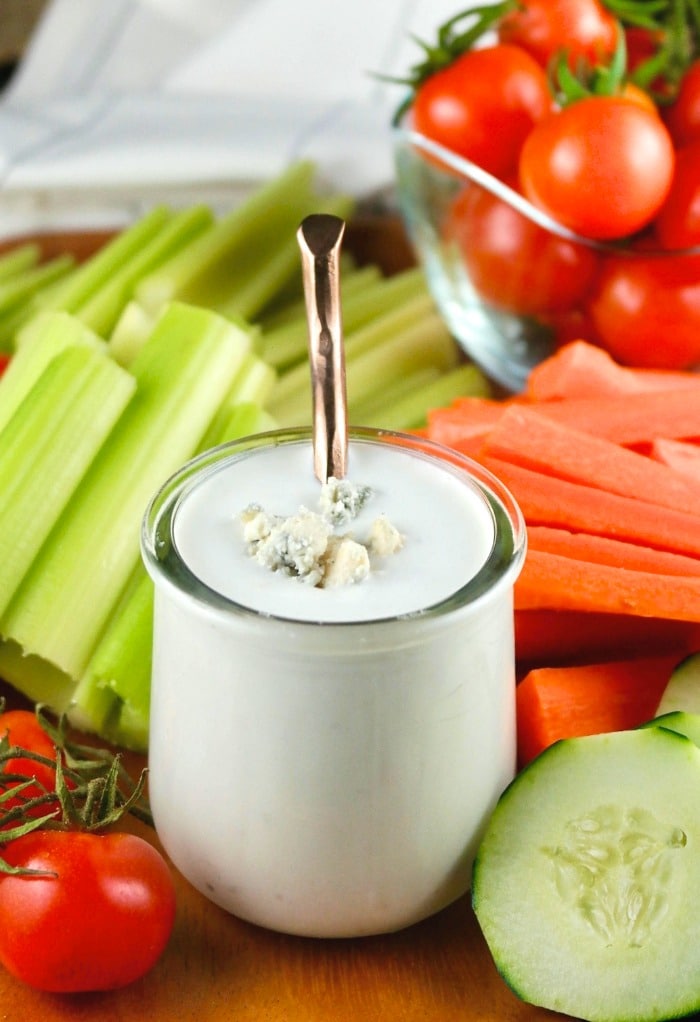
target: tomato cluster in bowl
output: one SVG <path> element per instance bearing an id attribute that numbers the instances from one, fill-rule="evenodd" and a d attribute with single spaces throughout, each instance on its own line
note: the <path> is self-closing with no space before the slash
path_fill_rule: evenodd
<path id="1" fill-rule="evenodd" d="M 412 70 L 410 98 L 402 109 L 400 151 L 409 143 L 413 156 L 398 156 L 399 192 L 409 229 L 436 285 L 437 304 L 464 302 L 472 292 L 498 313 L 537 321 L 559 343 L 580 336 L 600 344 L 623 364 L 688 369 L 700 363 L 700 22 L 694 3 L 605 0 L 504 0 L 459 14 L 440 29 L 437 44 L 425 47 L 425 60 Z M 455 251 L 463 265 L 459 295 L 453 288 Z"/>

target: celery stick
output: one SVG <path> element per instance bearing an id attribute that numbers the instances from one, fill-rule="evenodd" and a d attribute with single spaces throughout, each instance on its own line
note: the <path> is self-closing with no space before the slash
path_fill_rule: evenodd
<path id="1" fill-rule="evenodd" d="M 54 281 L 50 281 L 43 285 L 25 303 L 10 311 L 0 317 L 0 345 L 3 350 L 11 352 L 17 351 L 35 332 L 39 323 L 48 316 L 52 314 L 51 307 L 53 296 L 59 289 L 65 286 L 66 278 L 62 277 Z"/>
<path id="2" fill-rule="evenodd" d="M 215 440 L 217 444 L 258 433 L 269 431 L 277 428 L 277 422 L 266 410 L 254 402 L 250 401 L 241 401 L 240 403 L 231 407 L 227 417 L 221 424 L 219 437 Z"/>
<path id="3" fill-rule="evenodd" d="M 133 225 L 119 233 L 90 257 L 71 274 L 63 285 L 37 303 L 37 310 L 60 310 L 72 312 L 84 303 L 120 269 L 138 254 L 163 227 L 171 217 L 171 212 L 164 206 L 156 206 Z"/>
<path id="4" fill-rule="evenodd" d="M 303 295 L 286 302 L 262 313 L 259 322 L 265 334 L 296 323 L 305 318 L 306 312 L 306 304 Z M 369 285 L 384 279 L 378 266 L 371 264 L 360 267 L 352 267 L 350 271 L 341 275 L 341 294 L 344 308 L 348 298 L 362 291 Z"/>
<path id="5" fill-rule="evenodd" d="M 158 269 L 141 280 L 134 295 L 149 312 L 156 313 L 166 303 L 174 299 L 214 308 L 230 295 L 233 281 L 241 266 L 257 259 L 260 250 L 266 251 L 312 208 L 314 200 L 312 192 L 313 164 L 303 161 L 291 166 L 281 175 L 266 184 L 239 206 L 217 221 L 211 228 Z"/>
<path id="6" fill-rule="evenodd" d="M 15 335 L 31 317 L 36 315 L 35 303 L 40 302 L 43 296 L 52 293 L 54 288 L 63 284 L 66 278 L 73 270 L 75 263 L 71 255 L 62 256 L 21 273 L 15 274 L 7 280 L 0 280 L 0 350 L 13 351 Z"/>
<path id="7" fill-rule="evenodd" d="M 239 372 L 236 376 L 228 393 L 215 414 L 202 441 L 202 449 L 207 449 L 221 442 L 220 437 L 229 433 L 235 426 L 235 414 L 241 405 L 255 405 L 262 407 L 266 403 L 275 381 L 275 372 L 253 353 L 247 353 Z M 233 414 L 233 423 L 228 422 Z M 233 431 L 232 436 L 240 435 Z"/>
<path id="8" fill-rule="evenodd" d="M 456 346 L 446 327 L 437 314 L 423 317 L 397 334 L 391 335 L 373 348 L 359 351 L 346 361 L 346 371 L 349 418 L 353 419 L 355 405 L 381 394 L 384 388 L 398 377 L 431 366 L 445 372 L 457 365 L 459 357 Z M 307 367 L 305 383 L 279 399 L 276 392 L 266 407 L 282 426 L 310 424 L 312 415 L 310 378 Z"/>
<path id="9" fill-rule="evenodd" d="M 150 694 L 152 630 L 153 584 L 143 566 L 139 563 L 88 664 L 73 694 L 70 716 L 75 725 L 86 730 L 94 730 L 120 745 L 143 751 L 147 748 Z M 266 412 L 254 403 L 246 402 L 231 407 L 218 432 L 211 436 L 212 446 L 242 436 L 274 428 L 276 424 Z"/>
<path id="10" fill-rule="evenodd" d="M 27 332 L 24 345 L 14 354 L 0 380 L 0 431 L 6 424 L 51 360 L 68 347 L 87 347 L 93 350 L 104 352 L 107 346 L 100 338 L 69 314 L 62 312 L 45 313 L 34 319 L 31 331 Z"/>
<path id="11" fill-rule="evenodd" d="M 395 337 L 401 336 L 405 331 L 412 331 L 417 323 L 429 322 L 433 326 L 436 321 L 435 305 L 429 295 L 421 294 L 400 305 L 345 336 L 345 356 L 348 363 L 365 351 L 371 351 Z M 308 361 L 305 360 L 279 376 L 268 405 L 273 415 L 277 416 L 279 407 L 284 408 L 287 403 L 298 401 L 301 397 L 305 402 L 310 386 Z M 357 394 L 359 400 L 363 395 Z"/>
<path id="12" fill-rule="evenodd" d="M 149 499 L 166 478 L 194 453 L 215 411 L 227 393 L 249 343 L 248 338 L 226 320 L 208 311 L 176 303 L 167 309 L 131 367 L 137 382 L 137 391 L 80 484 L 0 621 L 0 633 L 77 679 L 81 674 L 138 560 L 140 523 Z"/>
<path id="13" fill-rule="evenodd" d="M 344 333 L 348 336 L 369 323 L 408 302 L 414 297 L 427 297 L 427 290 L 421 271 L 409 270 L 390 278 L 380 277 L 375 267 L 367 267 L 376 271 L 376 277 L 360 278 L 358 287 L 355 279 L 359 273 L 342 285 L 342 317 Z M 305 306 L 301 305 L 296 316 L 288 318 L 275 328 L 263 333 L 261 353 L 270 364 L 281 370 L 287 369 L 306 358 L 308 346 Z"/>
<path id="14" fill-rule="evenodd" d="M 429 381 L 415 376 L 410 379 L 411 386 L 402 394 L 397 395 L 387 394 L 385 403 L 375 402 L 374 407 L 356 412 L 353 418 L 353 423 L 393 430 L 408 430 L 420 428 L 426 424 L 428 412 L 433 408 L 444 406 L 461 396 L 489 397 L 492 393 L 488 381 L 476 366 L 466 363 L 448 372 L 439 374 Z"/>
<path id="15" fill-rule="evenodd" d="M 41 248 L 36 242 L 25 242 L 5 252 L 0 255 L 0 279 L 4 281 L 15 274 L 23 272 L 37 265 L 41 257 Z"/>
<path id="16" fill-rule="evenodd" d="M 3 566 L 0 581 L 0 614 L 4 611 L 44 541 L 136 389 L 136 380 L 103 353 L 84 347 L 69 347 L 51 361 L 0 433 L 0 478 L 4 481 L 0 503 L 0 562 Z"/>
<path id="17" fill-rule="evenodd" d="M 67 710 L 74 687 L 74 682 L 72 678 L 37 656 L 27 655 L 15 642 L 0 640 L 0 676 L 31 701 L 45 703 L 59 713 Z"/>
<path id="18" fill-rule="evenodd" d="M 362 400 L 353 402 L 353 425 L 359 425 L 376 426 L 383 413 L 408 395 L 412 395 L 415 391 L 431 384 L 437 379 L 441 379 L 444 374 L 437 366 L 427 366 L 404 375 L 386 385 L 379 393 L 375 393 Z"/>
<path id="19" fill-rule="evenodd" d="M 226 404 L 231 405 L 236 405 L 242 402 L 254 402 L 261 405 L 266 405 L 276 381 L 276 373 L 266 362 L 253 353 L 247 356 L 242 368 L 239 377 L 235 380 Z"/>
<path id="20" fill-rule="evenodd" d="M 206 205 L 196 205 L 176 213 L 118 269 L 107 278 L 93 294 L 75 308 L 75 315 L 98 334 L 107 337 L 114 327 L 126 303 L 131 299 L 134 288 L 140 279 L 190 244 L 213 224 L 214 219 L 212 211 Z"/>
<path id="21" fill-rule="evenodd" d="M 285 219 L 278 226 L 274 234 L 270 233 L 268 243 L 261 234 L 256 241 L 255 250 L 243 254 L 233 272 L 227 290 L 218 300 L 211 299 L 213 307 L 222 314 L 229 316 L 239 315 L 249 319 L 257 317 L 286 283 L 299 273 L 299 251 L 296 234 L 299 223 L 307 213 L 312 211 L 312 206 L 306 203 L 295 209 L 290 205 L 285 210 Z M 328 199 L 317 199 L 313 206 L 313 212 L 322 212 L 345 218 L 351 213 L 352 202 L 345 196 L 335 196 Z M 261 247 L 261 256 L 255 257 Z"/>
<path id="22" fill-rule="evenodd" d="M 128 367 L 136 356 L 154 328 L 156 317 L 146 312 L 136 300 L 131 300 L 124 307 L 108 340 L 108 347 L 111 355 L 120 365 Z"/>
<path id="23" fill-rule="evenodd" d="M 148 718 L 152 651 L 153 582 L 139 561 L 92 655 L 84 673 L 73 691 L 69 713 L 71 722 L 81 730 L 97 732 L 104 737 L 118 739 L 119 745 L 145 752 L 148 742 Z"/>
<path id="24" fill-rule="evenodd" d="M 65 277 L 75 267 L 75 260 L 70 255 L 66 254 L 14 275 L 8 279 L 0 279 L 0 315 L 16 310 L 18 306 L 26 302 L 46 285 Z"/>

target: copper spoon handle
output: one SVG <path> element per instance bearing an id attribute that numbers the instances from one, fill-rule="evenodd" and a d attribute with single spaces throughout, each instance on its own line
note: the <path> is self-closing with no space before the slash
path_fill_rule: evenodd
<path id="1" fill-rule="evenodd" d="M 347 461 L 347 407 L 345 365 L 340 307 L 339 256 L 345 226 L 343 219 L 327 214 L 312 214 L 303 220 L 297 233 L 302 259 L 302 267 L 307 316 L 313 407 L 313 443 L 315 476 L 324 484 L 330 476 L 339 479 L 345 477 Z"/>

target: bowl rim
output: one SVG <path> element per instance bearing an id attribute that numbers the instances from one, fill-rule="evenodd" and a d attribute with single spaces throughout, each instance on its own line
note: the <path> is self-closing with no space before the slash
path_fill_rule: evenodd
<path id="1" fill-rule="evenodd" d="M 682 249 L 643 248 L 637 249 L 630 247 L 628 239 L 605 241 L 594 239 L 578 234 L 559 222 L 508 185 L 481 167 L 429 138 L 409 126 L 399 125 L 392 128 L 396 146 L 403 145 L 416 149 L 443 164 L 456 175 L 479 185 L 549 232 L 571 242 L 576 243 L 600 253 L 633 258 L 671 258 L 700 255 L 700 245 Z"/>

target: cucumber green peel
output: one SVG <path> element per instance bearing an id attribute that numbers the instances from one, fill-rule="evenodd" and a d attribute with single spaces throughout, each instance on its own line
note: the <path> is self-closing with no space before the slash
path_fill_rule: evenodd
<path id="1" fill-rule="evenodd" d="M 683 659 L 673 671 L 662 696 L 657 711 L 657 715 L 665 714 L 674 711 L 683 711 L 691 713 L 700 713 L 700 653 L 694 653 Z"/>
<path id="2" fill-rule="evenodd" d="M 688 1015 L 700 1010 L 700 961 L 697 923 L 700 912 L 700 749 L 687 738 L 661 725 L 637 730 L 565 740 L 554 744 L 517 776 L 503 794 L 487 826 L 475 860 L 472 897 L 475 912 L 499 972 L 519 997 L 529 1003 L 593 1022 L 653 1022 Z"/>

